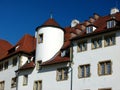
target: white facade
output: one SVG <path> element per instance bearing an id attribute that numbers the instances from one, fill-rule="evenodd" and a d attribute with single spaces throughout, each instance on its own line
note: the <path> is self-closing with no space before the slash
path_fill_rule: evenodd
<path id="1" fill-rule="evenodd" d="M 50 27 L 44 27 L 40 28 L 37 32 L 38 37 L 37 38 L 37 42 L 36 46 L 37 44 L 36 49 L 36 60 L 42 60 L 42 62 L 49 60 L 52 58 L 53 58 L 54 55 L 59 51 L 60 51 L 61 47 L 63 46 L 64 38 L 64 33 L 62 29 L 56 27 L 52 27 L 48 26 Z M 43 42 L 42 43 L 38 43 L 38 39 L 40 38 L 38 38 L 40 34 L 43 34 Z"/>
<path id="2" fill-rule="evenodd" d="M 103 46 L 101 48 L 95 49 L 92 50 L 91 47 L 91 38 L 93 38 L 94 37 L 84 38 L 88 41 L 87 44 L 87 51 L 79 52 L 77 52 L 77 46 L 74 42 L 73 52 L 74 50 L 73 55 L 73 64 L 74 62 L 73 69 L 73 90 L 84 90 L 88 89 L 86 90 L 96 90 L 106 88 L 106 89 L 109 88 L 112 90 L 120 90 L 120 88 L 119 84 L 118 84 L 120 80 L 119 76 L 120 76 L 119 70 L 120 66 L 119 63 L 120 65 L 120 59 L 119 61 L 120 57 L 119 53 L 120 51 L 120 31 L 116 33 L 116 44 L 112 46 L 110 46 L 104 47 L 104 38 L 102 41 Z M 99 70 L 98 67 L 98 63 L 102 61 L 108 61 L 109 59 L 112 63 L 112 67 L 111 69 L 112 71 L 110 75 L 105 75 L 101 76 L 98 74 Z M 79 78 L 78 75 L 78 69 L 79 65 L 87 65 L 85 64 L 90 64 L 90 77 L 83 78 Z M 102 37 L 103 38 L 105 34 L 103 34 Z"/>

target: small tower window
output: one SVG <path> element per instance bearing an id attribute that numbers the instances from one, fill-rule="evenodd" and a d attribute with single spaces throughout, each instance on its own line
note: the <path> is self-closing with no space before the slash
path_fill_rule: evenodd
<path id="1" fill-rule="evenodd" d="M 109 20 L 111 21 L 107 21 L 107 28 L 112 28 L 116 26 L 116 21 L 114 20 Z"/>
<path id="2" fill-rule="evenodd" d="M 43 43 L 43 34 L 39 34 L 38 37 L 38 43 Z"/>

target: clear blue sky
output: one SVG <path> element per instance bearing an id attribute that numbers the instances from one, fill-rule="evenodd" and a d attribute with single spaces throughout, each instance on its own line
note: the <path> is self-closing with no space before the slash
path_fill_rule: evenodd
<path id="1" fill-rule="evenodd" d="M 0 0 L 0 39 L 4 39 L 10 42 L 11 44 L 15 45 L 19 39 L 21 39 L 23 35 L 28 33 L 29 34 L 34 35 L 36 27 L 44 23 L 50 16 L 50 12 L 52 11 L 53 15 L 53 17 L 62 27 L 69 26 L 71 22 L 71 20 L 76 19 L 77 19 L 81 22 L 85 21 L 83 20 L 88 20 L 91 15 L 92 17 L 94 13 L 96 13 L 102 16 L 107 15 L 110 13 L 110 9 L 117 6 L 118 9 L 120 6 L 120 0 Z"/>

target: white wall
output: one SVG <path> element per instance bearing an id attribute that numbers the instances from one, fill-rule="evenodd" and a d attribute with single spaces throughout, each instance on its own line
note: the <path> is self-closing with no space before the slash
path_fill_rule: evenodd
<path id="1" fill-rule="evenodd" d="M 61 64 L 57 65 L 54 65 L 43 67 L 43 69 L 38 71 L 38 69 L 37 71 L 35 67 L 34 71 L 30 74 L 29 74 L 28 78 L 29 76 L 28 85 L 26 86 L 21 85 L 23 84 L 23 75 L 27 73 L 25 72 L 29 72 L 28 73 L 32 71 L 32 70 L 29 69 L 29 71 L 26 71 L 26 70 L 21 72 L 19 76 L 19 88 L 18 86 L 19 90 L 33 90 L 34 81 L 41 80 L 42 82 L 42 90 L 49 90 L 47 89 L 54 90 L 70 90 L 70 72 L 69 75 L 68 80 L 58 81 L 56 81 L 56 72 L 57 68 L 65 67 L 67 64 Z"/>
<path id="2" fill-rule="evenodd" d="M 74 47 L 73 58 L 74 63 L 73 68 L 74 72 L 73 70 L 73 90 L 82 90 L 87 89 L 94 90 L 98 90 L 98 88 L 112 88 L 112 90 L 120 90 L 119 83 L 120 79 L 119 75 L 120 76 L 119 70 L 120 68 L 120 53 L 119 55 L 120 51 L 120 32 L 116 34 L 117 38 L 116 36 L 116 45 L 105 47 L 104 47 L 97 49 L 91 50 L 91 46 L 90 39 L 89 37 L 88 41 L 89 39 L 88 44 L 88 50 L 83 52 L 77 52 L 77 48 L 76 44 Z M 107 60 L 111 60 L 112 62 L 112 74 L 110 75 L 99 76 L 98 73 L 98 62 L 101 61 L 105 61 Z M 80 78 L 79 80 L 78 75 L 78 67 L 79 65 L 83 65 L 85 64 L 90 64 L 91 76 L 87 78 Z"/>

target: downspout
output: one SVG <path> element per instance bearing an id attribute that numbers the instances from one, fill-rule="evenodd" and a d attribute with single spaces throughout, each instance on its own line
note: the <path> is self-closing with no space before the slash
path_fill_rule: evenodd
<path id="1" fill-rule="evenodd" d="M 71 66 L 69 66 L 71 70 L 70 69 L 71 76 L 70 80 L 71 78 L 70 83 L 70 90 L 73 90 L 73 70 L 72 66 L 73 60 L 73 46 L 71 42 L 70 51 L 70 64 L 69 65 Z"/>

